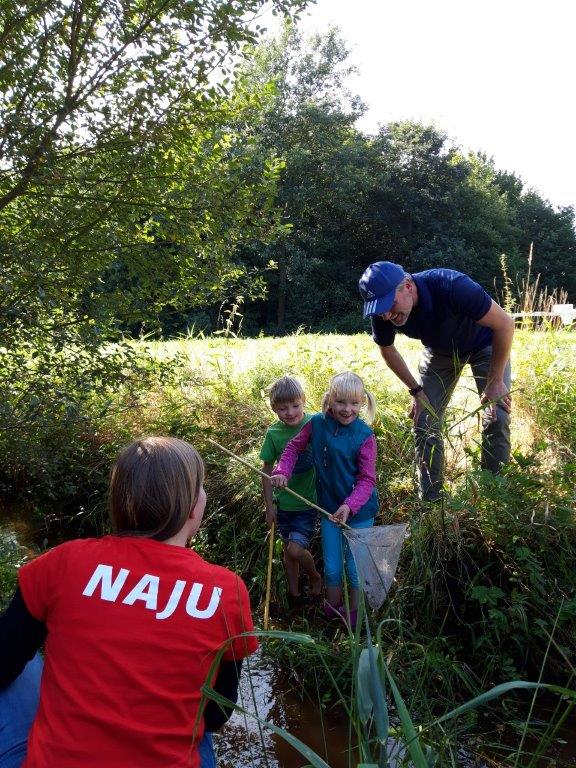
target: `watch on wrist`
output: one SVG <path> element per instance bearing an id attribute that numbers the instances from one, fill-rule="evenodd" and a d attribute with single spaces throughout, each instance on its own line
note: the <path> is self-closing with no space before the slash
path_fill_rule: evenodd
<path id="1" fill-rule="evenodd" d="M 409 389 L 409 394 L 414 397 L 415 396 L 421 392 L 423 392 L 424 389 L 422 385 L 417 385 L 417 386 L 411 389 Z"/>

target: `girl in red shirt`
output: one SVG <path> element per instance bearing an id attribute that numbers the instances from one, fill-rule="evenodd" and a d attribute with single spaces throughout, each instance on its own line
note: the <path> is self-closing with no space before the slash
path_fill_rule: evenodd
<path id="1" fill-rule="evenodd" d="M 134 768 L 205 768 L 213 762 L 209 738 L 203 739 L 203 732 L 218 729 L 230 715 L 211 702 L 202 708 L 201 689 L 224 644 L 218 671 L 208 683 L 235 702 L 242 659 L 258 647 L 254 636 L 238 636 L 254 630 L 244 581 L 227 569 L 206 562 L 186 545 L 200 527 L 206 502 L 203 461 L 191 444 L 173 438 L 149 437 L 134 442 L 122 451 L 110 475 L 110 511 L 113 534 L 99 538 L 69 541 L 20 568 L 18 590 L 0 622 L 0 687 L 4 686 L 4 699 L 18 686 L 18 676 L 44 643 L 45 659 L 38 709 L 29 734 L 25 768 Z M 4 765 L 19 765 L 9 744 L 0 745 L 0 767 L 3 751 L 14 759 Z"/>

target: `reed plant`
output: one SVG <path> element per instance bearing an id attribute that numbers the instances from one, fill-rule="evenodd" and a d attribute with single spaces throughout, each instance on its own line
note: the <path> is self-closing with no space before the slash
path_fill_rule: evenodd
<path id="1" fill-rule="evenodd" d="M 501 254 L 500 261 L 502 277 L 501 303 L 508 313 L 517 313 L 522 315 L 520 324 L 523 329 L 535 329 L 548 330 L 554 327 L 558 327 L 560 320 L 549 316 L 555 305 L 567 304 L 568 298 L 568 292 L 562 288 L 551 289 L 547 286 L 542 286 L 540 281 L 541 275 L 533 272 L 533 245 L 531 242 L 528 255 L 526 274 L 520 277 L 516 276 L 515 282 L 510 278 L 506 254 Z"/>
<path id="2" fill-rule="evenodd" d="M 383 654 L 379 625 L 373 640 L 370 620 L 362 608 L 364 631 L 359 625 L 355 632 L 348 630 L 351 642 L 348 651 L 350 689 L 344 688 L 326 663 L 326 646 L 310 634 L 292 631 L 256 632 L 262 642 L 269 646 L 293 647 L 295 654 L 305 655 L 312 668 L 326 667 L 328 683 L 336 693 L 348 725 L 348 765 L 352 768 L 427 768 L 463 765 L 462 737 L 466 730 L 461 724 L 475 721 L 483 708 L 513 694 L 530 693 L 534 705 L 538 692 L 545 691 L 552 693 L 565 703 L 564 712 L 569 713 L 576 704 L 576 692 L 572 688 L 543 683 L 540 679 L 534 682 L 515 680 L 496 686 L 473 697 L 438 716 L 415 717 L 404 698 L 390 666 L 390 657 Z M 316 752 L 287 730 L 259 715 L 254 691 L 235 708 L 246 717 L 256 720 L 260 728 L 267 728 L 291 745 L 306 761 L 306 765 L 316 768 L 329 768 L 327 747 L 323 755 Z M 533 706 L 530 706 L 521 728 L 521 737 L 516 746 L 509 748 L 506 764 L 534 768 L 553 738 L 554 730 L 550 729 L 529 752 L 526 746 Z M 205 698 L 214 700 L 224 707 L 235 706 L 206 684 L 203 690 Z M 469 751 L 466 756 L 466 766 L 477 765 Z M 317 728 L 325 728 L 321 709 Z M 219 656 L 214 663 L 214 670 L 219 663 Z"/>

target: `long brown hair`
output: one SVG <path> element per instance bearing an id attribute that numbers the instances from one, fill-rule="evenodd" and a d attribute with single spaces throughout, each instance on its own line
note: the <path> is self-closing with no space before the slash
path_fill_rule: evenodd
<path id="1" fill-rule="evenodd" d="M 123 448 L 111 472 L 109 495 L 109 510 L 113 531 L 118 535 L 132 535 L 152 538 L 161 541 L 171 538 L 181 530 L 196 504 L 204 478 L 204 467 L 201 457 L 192 445 L 176 438 L 166 437 L 143 437 Z"/>

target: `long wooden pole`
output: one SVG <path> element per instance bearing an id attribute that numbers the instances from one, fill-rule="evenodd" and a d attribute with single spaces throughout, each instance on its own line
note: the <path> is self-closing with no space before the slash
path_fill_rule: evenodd
<path id="1" fill-rule="evenodd" d="M 269 546 L 267 571 L 266 590 L 264 608 L 263 625 L 264 630 L 268 630 L 269 624 L 269 615 L 271 591 L 273 558 L 275 538 L 275 531 L 276 525 L 273 521 L 269 531 Z"/>
<path id="2" fill-rule="evenodd" d="M 269 480 L 272 478 L 262 471 L 220 444 L 211 438 L 207 438 L 208 442 L 216 446 L 224 452 L 232 457 L 261 476 Z M 324 509 L 288 487 L 283 487 L 282 490 L 286 491 L 303 502 L 308 506 L 317 510 L 329 519 L 332 519 L 332 515 Z M 336 523 L 346 529 L 350 529 L 350 526 L 345 523 Z"/>

